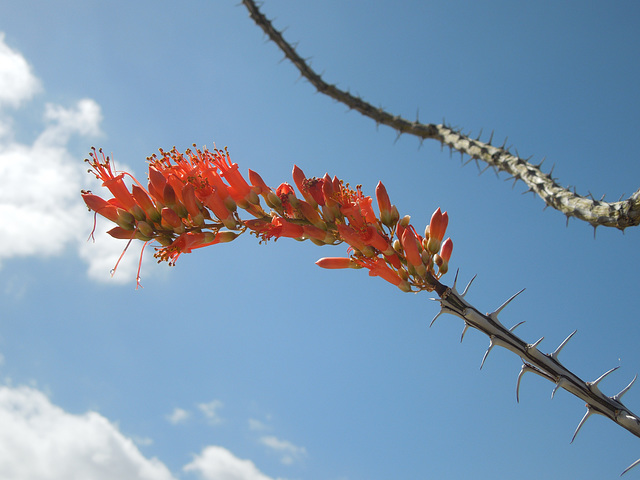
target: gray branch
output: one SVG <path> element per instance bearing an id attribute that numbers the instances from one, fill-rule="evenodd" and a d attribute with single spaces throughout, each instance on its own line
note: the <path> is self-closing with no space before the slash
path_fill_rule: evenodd
<path id="1" fill-rule="evenodd" d="M 490 341 L 489 346 L 482 360 L 481 369 L 493 346 L 500 346 L 514 353 L 522 359 L 522 367 L 517 379 L 516 397 L 519 401 L 519 388 L 523 373 L 532 372 L 552 382 L 555 386 L 552 392 L 552 398 L 558 389 L 562 388 L 585 402 L 587 410 L 573 435 L 572 442 L 588 418 L 593 414 L 599 414 L 608 418 L 634 435 L 640 438 L 640 418 L 629 410 L 621 401 L 623 395 L 628 391 L 635 381 L 637 376 L 623 389 L 617 394 L 612 396 L 604 395 L 597 385 L 609 374 L 619 367 L 611 369 L 593 381 L 586 382 L 566 368 L 558 359 L 559 353 L 576 332 L 571 333 L 552 353 L 543 353 L 538 348 L 544 337 L 533 343 L 527 343 L 514 334 L 513 330 L 523 322 L 507 329 L 497 317 L 500 313 L 521 291 L 510 298 L 493 312 L 488 314 L 483 314 L 464 299 L 473 278 L 462 294 L 457 291 L 455 280 L 453 287 L 445 286 L 433 277 L 428 281 L 433 284 L 440 298 L 436 299 L 440 304 L 441 309 L 431 324 L 444 312 L 461 318 L 464 322 L 463 338 L 468 328 L 474 328 L 487 335 Z M 639 459 L 628 467 L 623 474 L 640 463 Z"/>
<path id="2" fill-rule="evenodd" d="M 275 29 L 272 24 L 261 12 L 253 0 L 242 0 L 243 5 L 247 8 L 252 19 L 281 50 L 300 72 L 317 90 L 380 124 L 386 125 L 396 130 L 398 135 L 407 134 L 414 135 L 422 140 L 434 139 L 463 155 L 467 155 L 472 159 L 483 162 L 499 171 L 507 172 L 515 181 L 520 180 L 528 186 L 528 191 L 538 195 L 548 205 L 568 216 L 567 221 L 571 216 L 586 221 L 596 228 L 600 226 L 614 227 L 623 230 L 628 227 L 640 225 L 640 188 L 627 199 L 616 202 L 606 202 L 579 195 L 561 186 L 548 174 L 542 172 L 539 165 L 534 165 L 512 153 L 504 145 L 496 146 L 478 139 L 473 139 L 459 131 L 442 124 L 424 124 L 417 121 L 409 121 L 400 116 L 391 114 L 380 108 L 374 107 L 366 101 L 324 81 L 282 36 L 281 32 Z"/>

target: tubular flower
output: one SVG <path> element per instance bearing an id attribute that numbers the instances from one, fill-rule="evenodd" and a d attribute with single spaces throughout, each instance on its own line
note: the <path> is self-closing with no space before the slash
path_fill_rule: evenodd
<path id="1" fill-rule="evenodd" d="M 437 254 L 440 249 L 440 246 L 448 225 L 448 216 L 447 212 L 442 213 L 439 207 L 433 214 L 428 228 L 429 238 L 427 246 L 428 250 L 433 254 Z"/>
<path id="2" fill-rule="evenodd" d="M 226 179 L 229 184 L 229 192 L 236 203 L 249 202 L 256 203 L 257 199 L 255 192 L 252 192 L 251 188 L 247 182 L 239 172 L 238 165 L 231 162 L 229 155 L 225 148 L 224 154 L 218 150 L 218 154 L 214 158 L 214 162 L 221 174 Z"/>
<path id="3" fill-rule="evenodd" d="M 438 270 L 440 275 L 444 275 L 448 270 L 448 263 L 452 253 L 453 247 L 453 243 L 451 239 L 447 238 L 443 244 L 439 254 L 435 254 L 435 261 L 438 266 Z"/>
<path id="4" fill-rule="evenodd" d="M 266 240 L 273 238 L 287 237 L 292 238 L 299 238 L 303 236 L 304 230 L 302 226 L 292 223 L 281 217 L 275 216 L 270 224 L 262 233 L 262 238 Z"/>
<path id="5" fill-rule="evenodd" d="M 423 238 L 417 234 L 408 215 L 401 219 L 383 184 L 379 183 L 375 191 L 379 215 L 374 211 L 372 197 L 364 195 L 360 186 L 352 190 L 347 183 L 326 173 L 322 178 L 307 178 L 300 167 L 294 165 L 292 178 L 302 197 L 297 197 L 291 184 L 284 182 L 274 189 L 268 186 L 259 174 L 249 169 L 246 181 L 236 163 L 232 163 L 228 151 L 198 149 L 194 147 L 182 153 L 174 148 L 149 157 L 148 188 L 126 173 L 113 170 L 110 159 L 94 149 L 88 161 L 94 174 L 111 193 L 112 198 L 106 199 L 87 191 L 81 193 L 88 208 L 116 225 L 108 233 L 115 238 L 157 243 L 155 257 L 174 266 L 180 255 L 207 246 L 229 242 L 247 231 L 263 242 L 284 237 L 310 241 L 318 245 L 346 243 L 348 256 L 343 258 L 333 257 L 319 259 L 317 265 L 325 269 L 366 268 L 371 276 L 378 276 L 405 291 L 433 290 L 437 279 L 447 272 L 453 245 L 451 239 L 442 242 L 449 216 L 437 209 Z M 128 175 L 133 183 L 129 188 L 123 178 Z M 242 219 L 242 210 L 254 218 Z M 266 203 L 266 210 L 262 207 L 260 196 Z"/>
<path id="6" fill-rule="evenodd" d="M 403 279 L 400 275 L 389 267 L 384 261 L 377 257 L 373 258 L 360 258 L 355 261 L 360 265 L 368 269 L 369 269 L 369 276 L 378 276 L 398 287 L 404 291 L 411 291 L 411 287 L 407 281 Z"/>
<path id="7" fill-rule="evenodd" d="M 330 269 L 359 268 L 363 268 L 351 258 L 347 257 L 326 257 L 320 259 L 316 261 L 316 265 L 320 266 L 321 268 Z"/>

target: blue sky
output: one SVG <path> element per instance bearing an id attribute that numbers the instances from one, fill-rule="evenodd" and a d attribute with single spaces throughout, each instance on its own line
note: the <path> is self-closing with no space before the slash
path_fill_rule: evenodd
<path id="1" fill-rule="evenodd" d="M 574 329 L 579 330 L 560 358 L 585 381 L 594 379 L 613 366 L 622 366 L 600 385 L 606 394 L 617 394 L 640 369 L 637 303 L 639 230 L 620 232 L 569 221 L 517 186 L 440 151 L 440 145 L 397 134 L 313 91 L 233 0 L 182 2 L 25 1 L 0 3 L 0 344 L 0 477 L 15 479 L 97 479 L 350 480 L 400 478 L 613 478 L 640 456 L 639 440 L 602 417 L 590 418 L 572 445 L 568 443 L 585 410 L 582 402 L 562 390 L 550 401 L 552 385 L 534 376 L 524 378 L 517 404 L 514 389 L 521 362 L 505 350 L 494 349 L 481 372 L 478 367 L 489 340 L 471 331 L 460 345 L 461 321 L 441 316 L 431 329 L 426 328 L 438 309 L 427 294 L 405 294 L 363 271 L 325 271 L 313 264 L 319 257 L 344 255 L 345 247 L 323 248 L 284 239 L 264 246 L 249 237 L 182 256 L 176 267 L 157 266 L 149 254 L 142 267 L 142 289 L 134 289 L 138 252 L 130 251 L 112 279 L 109 273 L 124 245 L 100 235 L 87 244 L 93 218 L 80 201 L 79 189 L 99 189 L 82 162 L 93 144 L 112 154 L 118 166 L 144 176 L 146 158 L 160 147 L 227 146 L 235 163 L 259 172 L 270 186 L 289 180 L 294 162 L 309 176 L 336 175 L 372 194 L 381 179 L 401 213 L 423 227 L 438 206 L 449 212 L 454 251 L 450 264 L 464 282 L 479 274 L 467 298 L 481 310 L 491 311 L 523 286 L 528 289 L 500 315 L 506 325 L 527 321 L 517 331 L 527 342 L 546 337 L 539 348 L 550 353 Z M 445 121 L 488 140 L 490 134 L 551 169 L 562 184 L 612 200 L 640 188 L 636 146 L 638 123 L 638 5 L 634 2 L 437 2 L 265 0 L 262 9 L 327 79 L 394 113 L 428 122 Z M 624 398 L 629 409 L 639 411 L 640 394 L 633 388 Z"/>

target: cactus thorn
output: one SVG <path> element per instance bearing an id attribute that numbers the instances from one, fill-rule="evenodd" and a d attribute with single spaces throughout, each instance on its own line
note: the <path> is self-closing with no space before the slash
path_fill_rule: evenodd
<path id="1" fill-rule="evenodd" d="M 511 297 L 506 301 L 497 309 L 488 316 L 492 318 L 492 319 L 497 320 L 497 317 L 500 312 L 514 299 L 525 290 L 524 288 L 518 292 Z"/>
<path id="2" fill-rule="evenodd" d="M 523 324 L 527 322 L 526 321 L 522 321 L 518 323 L 510 328 L 509 331 L 512 332 L 518 327 Z"/>
<path id="3" fill-rule="evenodd" d="M 482 362 L 481 360 L 480 370 L 482 370 L 484 364 L 490 352 L 495 345 L 494 341 L 494 337 L 490 337 L 490 344 L 483 357 Z"/>
<path id="4" fill-rule="evenodd" d="M 469 164 L 470 162 L 475 160 L 477 165 L 477 159 L 473 157 L 469 157 L 469 159 L 465 162 L 463 162 L 463 166 L 465 166 Z"/>
<path id="5" fill-rule="evenodd" d="M 532 372 L 550 380 L 552 380 L 552 377 L 546 373 L 528 363 L 524 362 L 522 366 L 521 370 L 518 376 L 516 390 L 516 399 L 519 404 L 519 391 L 520 383 L 521 379 L 525 372 Z"/>
<path id="6" fill-rule="evenodd" d="M 527 345 L 527 349 L 530 350 L 535 348 L 544 340 L 544 336 L 542 337 L 534 343 L 533 344 L 529 344 Z"/>
<path id="7" fill-rule="evenodd" d="M 433 324 L 434 324 L 436 320 L 440 315 L 444 313 L 444 310 L 439 311 L 436 315 L 432 320 L 429 325 L 429 328 L 431 328 Z"/>
<path id="8" fill-rule="evenodd" d="M 522 377 L 523 376 L 525 372 L 535 372 L 535 370 L 529 364 L 525 363 L 523 363 L 523 364 L 517 378 L 516 393 L 516 399 L 518 404 L 519 402 L 519 390 Z"/>
<path id="9" fill-rule="evenodd" d="M 468 283 L 463 292 L 461 295 L 462 298 L 464 298 L 467 293 L 469 289 L 469 288 L 475 279 L 477 275 L 478 274 L 474 275 Z"/>
<path id="10" fill-rule="evenodd" d="M 552 400 L 553 399 L 558 389 L 564 387 L 564 386 L 567 382 L 565 378 L 561 377 L 560 377 L 556 383 L 556 385 L 553 390 L 551 396 Z"/>
<path id="11" fill-rule="evenodd" d="M 611 369 L 603 374 L 595 380 L 591 382 L 587 382 L 587 385 L 591 388 L 595 387 L 597 388 L 598 383 L 603 380 L 606 376 L 618 369 L 621 366 L 618 366 Z"/>
<path id="12" fill-rule="evenodd" d="M 465 325 L 462 332 L 460 340 L 460 342 L 461 344 L 467 331 L 470 326 L 470 324 L 465 321 Z"/>
<path id="13" fill-rule="evenodd" d="M 489 164 L 479 172 L 479 176 L 480 176 L 492 166 Z"/>
<path id="14" fill-rule="evenodd" d="M 573 443 L 578 433 L 586 421 L 594 412 L 590 406 L 586 404 L 587 408 L 587 411 L 583 417 L 575 431 L 570 443 Z"/>
<path id="15" fill-rule="evenodd" d="M 452 289 L 455 291 L 458 278 L 459 273 L 459 269 L 460 268 L 456 269 L 456 273 L 455 275 Z"/>
<path id="16" fill-rule="evenodd" d="M 620 401 L 620 400 L 625 393 L 629 390 L 636 380 L 637 378 L 637 374 L 628 385 L 616 395 L 612 397 L 611 398 L 616 401 Z"/>
<path id="17" fill-rule="evenodd" d="M 630 470 L 632 469 L 639 464 L 640 464 L 640 459 L 639 459 L 634 462 L 622 472 L 620 476 L 622 476 Z"/>
<path id="18" fill-rule="evenodd" d="M 564 347 L 567 343 L 577 331 L 578 330 L 574 330 L 557 348 L 550 356 L 552 358 L 557 361 L 557 358 L 560 352 Z"/>

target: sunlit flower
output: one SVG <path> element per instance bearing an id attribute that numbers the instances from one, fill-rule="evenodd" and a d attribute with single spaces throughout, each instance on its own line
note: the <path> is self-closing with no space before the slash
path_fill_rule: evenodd
<path id="1" fill-rule="evenodd" d="M 387 190 L 380 181 L 376 188 L 379 218 L 372 206 L 372 197 L 365 195 L 359 185 L 354 189 L 337 177 L 326 174 L 321 178 L 307 178 L 300 167 L 294 165 L 292 178 L 301 196 L 297 197 L 292 185 L 284 181 L 273 191 L 258 173 L 248 169 L 248 182 L 242 175 L 237 164 L 232 162 L 227 150 L 190 149 L 182 153 L 174 149 L 150 157 L 147 188 L 129 174 L 115 171 L 108 157 L 93 150 L 89 162 L 96 177 L 100 179 L 114 198 L 106 199 L 87 191 L 81 193 L 88 208 L 116 224 L 108 233 L 113 237 L 130 241 L 156 242 L 156 257 L 173 265 L 181 255 L 203 247 L 231 241 L 248 230 L 262 242 L 285 237 L 310 241 L 318 245 L 335 245 L 344 241 L 348 246 L 348 257 L 331 257 L 320 259 L 316 264 L 327 269 L 367 268 L 371 276 L 378 276 L 406 291 L 433 290 L 437 279 L 447 271 L 453 245 L 450 239 L 442 242 L 448 221 L 448 214 L 436 209 L 424 238 L 417 234 L 408 215 L 400 219 L 397 208 L 391 204 Z M 260 196 L 266 202 L 268 210 L 263 209 Z M 123 180 L 130 176 L 130 188 Z M 243 219 L 243 212 L 254 218 Z"/>
<path id="2" fill-rule="evenodd" d="M 378 276 L 398 287 L 404 291 L 411 291 L 411 288 L 408 282 L 401 277 L 398 273 L 393 270 L 382 260 L 379 257 L 369 258 L 362 257 L 355 260 L 358 264 L 368 269 L 370 276 Z"/>
<path id="3" fill-rule="evenodd" d="M 448 225 L 448 216 L 447 212 L 442 213 L 439 207 L 433 214 L 428 228 L 429 238 L 427 248 L 433 254 L 438 253 Z"/>
<path id="4" fill-rule="evenodd" d="M 316 265 L 320 266 L 321 268 L 330 269 L 359 268 L 362 268 L 362 266 L 352 259 L 348 257 L 326 257 L 320 259 L 316 261 Z"/>

